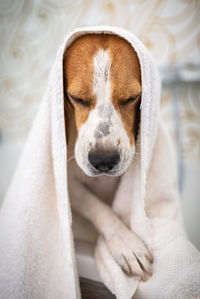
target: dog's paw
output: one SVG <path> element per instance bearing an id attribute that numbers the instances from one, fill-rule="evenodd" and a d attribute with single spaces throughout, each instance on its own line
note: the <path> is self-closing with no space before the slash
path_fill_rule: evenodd
<path id="1" fill-rule="evenodd" d="M 116 261 L 121 267 L 124 272 L 129 276 L 135 275 L 141 277 L 142 280 L 145 281 L 152 275 L 152 269 L 153 257 L 152 255 L 143 242 L 134 232 L 130 231 L 127 227 L 122 224 L 118 228 L 118 230 L 115 230 L 112 235 L 108 238 L 106 240 L 108 247 L 112 255 Z"/>

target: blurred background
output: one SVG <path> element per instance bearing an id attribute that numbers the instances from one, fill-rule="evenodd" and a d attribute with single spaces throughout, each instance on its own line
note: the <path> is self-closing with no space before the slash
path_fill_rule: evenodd
<path id="1" fill-rule="evenodd" d="M 80 26 L 98 25 L 103 24 L 121 26 L 136 34 L 148 48 L 154 57 L 158 65 L 162 79 L 163 86 L 161 103 L 162 115 L 173 139 L 177 156 L 177 163 L 182 204 L 186 230 L 191 241 L 200 249 L 200 234 L 199 230 L 200 224 L 200 0 L 153 0 L 149 1 L 139 0 L 57 0 L 32 1 L 28 0 L 0 0 L 0 197 L 2 201 L 12 177 L 17 162 L 46 86 L 50 69 L 55 57 L 58 48 L 68 31 Z"/>

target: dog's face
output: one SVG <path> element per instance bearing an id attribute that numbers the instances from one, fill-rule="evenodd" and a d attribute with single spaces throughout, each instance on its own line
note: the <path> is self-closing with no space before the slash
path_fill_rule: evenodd
<path id="1" fill-rule="evenodd" d="M 67 104 L 73 107 L 75 122 L 77 130 L 77 136 L 75 146 L 75 158 L 80 168 L 89 176 L 95 176 L 105 174 L 115 176 L 121 175 L 128 167 L 133 157 L 135 150 L 135 140 L 139 122 L 138 115 L 141 93 L 141 80 L 139 60 L 136 53 L 130 44 L 122 38 L 114 35 L 88 34 L 77 39 L 67 50 L 64 57 L 64 68 L 65 88 Z"/>

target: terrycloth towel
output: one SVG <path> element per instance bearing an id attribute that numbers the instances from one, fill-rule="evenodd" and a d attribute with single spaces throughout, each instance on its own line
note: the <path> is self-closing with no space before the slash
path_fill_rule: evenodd
<path id="1" fill-rule="evenodd" d="M 87 33 L 95 33 L 116 34 L 127 40 L 134 48 L 138 55 L 141 67 L 142 81 L 141 121 L 136 148 L 137 155 L 122 179 L 113 204 L 113 209 L 148 245 L 151 249 L 155 259 L 153 276 L 146 282 L 141 282 L 133 277 L 129 278 L 126 276 L 110 254 L 103 238 L 99 237 L 95 251 L 95 256 L 100 275 L 104 283 L 119 299 L 140 298 L 144 299 L 175 298 L 200 298 L 200 254 L 187 239 L 182 227 L 180 206 L 176 178 L 175 162 L 170 140 L 161 121 L 159 113 L 160 85 L 159 77 L 154 63 L 150 55 L 144 46 L 136 37 L 126 30 L 115 27 L 102 26 L 78 29 L 68 35 L 59 50 L 49 78 L 48 86 L 16 172 L 1 209 L 0 222 L 0 298 L 7 299 L 67 299 L 80 298 L 80 293 L 77 274 L 71 225 L 71 211 L 67 188 L 66 145 L 64 117 L 63 76 L 63 53 L 76 38 Z"/>

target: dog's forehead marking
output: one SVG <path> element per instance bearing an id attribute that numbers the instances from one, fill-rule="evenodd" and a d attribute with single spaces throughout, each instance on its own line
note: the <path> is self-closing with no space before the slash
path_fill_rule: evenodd
<path id="1" fill-rule="evenodd" d="M 105 83 L 107 82 L 109 78 L 109 74 L 110 70 L 111 62 L 110 56 L 108 50 L 106 50 L 100 49 L 94 58 L 94 80 L 93 82 L 96 88 L 98 86 L 102 83 L 105 82 Z"/>
<path id="2" fill-rule="evenodd" d="M 110 101 L 111 95 L 110 76 L 111 58 L 108 50 L 100 49 L 94 57 L 94 65 L 93 86 L 93 91 L 97 98 L 97 105 L 106 101 Z"/>
<path id="3" fill-rule="evenodd" d="M 100 119 L 97 124 L 94 134 L 95 138 L 101 138 L 110 134 L 111 118 L 114 112 L 111 102 L 111 90 L 110 75 L 111 59 L 109 51 L 103 49 L 99 49 L 99 50 L 94 58 L 94 69 L 93 86 L 93 90 L 96 95 L 97 101 L 96 109 L 97 115 L 97 120 Z"/>

